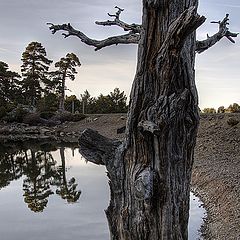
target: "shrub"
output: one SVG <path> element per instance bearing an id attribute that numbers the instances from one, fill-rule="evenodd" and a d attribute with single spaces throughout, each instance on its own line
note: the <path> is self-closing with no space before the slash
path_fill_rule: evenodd
<path id="1" fill-rule="evenodd" d="M 49 111 L 43 111 L 45 112 L 41 112 L 40 115 L 41 118 L 48 119 L 53 118 L 51 117 L 55 116 L 55 112 Z"/>
<path id="2" fill-rule="evenodd" d="M 5 115 L 6 117 L 7 112 L 5 107 L 3 106 L 1 106 L 0 109 L 0 119 L 4 117 Z"/>
<path id="3" fill-rule="evenodd" d="M 60 121 L 62 123 L 68 121 L 74 122 L 82 120 L 85 118 L 86 118 L 86 116 L 82 114 L 73 114 L 69 112 L 65 111 L 64 112 L 60 112 L 56 113 L 56 115 L 51 118 L 51 120 L 56 121 Z"/>
<path id="4" fill-rule="evenodd" d="M 225 113 L 225 109 L 224 106 L 220 106 L 217 111 L 217 113 Z"/>
<path id="5" fill-rule="evenodd" d="M 75 113 L 77 114 L 73 114 L 73 120 L 71 121 L 75 122 L 80 121 L 86 118 L 87 117 L 83 114 Z"/>
<path id="6" fill-rule="evenodd" d="M 30 114 L 26 114 L 23 119 L 23 123 L 28 124 L 34 126 L 38 125 L 39 124 L 43 123 L 43 119 L 39 117 L 41 116 L 40 115 L 36 113 L 28 113 Z"/>
<path id="7" fill-rule="evenodd" d="M 4 121 L 5 120 L 8 122 L 21 122 L 19 123 L 23 122 L 23 118 L 25 117 L 28 112 L 27 110 L 21 107 L 19 107 L 15 109 L 8 113 L 6 117 L 4 117 Z"/>
<path id="8" fill-rule="evenodd" d="M 213 113 L 212 114 L 216 113 L 216 110 L 213 108 L 204 108 L 203 111 L 203 113 L 211 113 L 209 114 Z"/>
<path id="9" fill-rule="evenodd" d="M 240 106 L 236 103 L 231 104 L 228 108 L 227 111 L 231 113 L 235 113 L 240 112 Z"/>

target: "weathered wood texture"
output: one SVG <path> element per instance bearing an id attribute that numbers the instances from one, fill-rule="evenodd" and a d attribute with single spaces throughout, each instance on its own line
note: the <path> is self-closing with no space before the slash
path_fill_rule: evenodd
<path id="1" fill-rule="evenodd" d="M 111 198 L 110 206 L 106 211 L 111 234 L 111 239 L 120 240 L 150 239 L 154 240 L 165 239 L 187 239 L 187 234 L 191 169 L 193 161 L 193 155 L 198 123 L 197 94 L 194 81 L 195 29 L 203 23 L 206 19 L 196 14 L 197 2 L 181 1 L 168 2 L 156 1 L 143 1 L 143 24 L 139 46 L 137 71 L 132 89 L 126 133 L 126 140 L 113 151 L 113 147 L 103 141 L 107 147 L 102 149 L 102 156 L 98 156 L 99 162 L 105 164 L 110 178 Z M 92 138 L 96 140 L 96 133 L 92 133 L 88 130 L 80 137 L 80 146 L 88 140 L 89 144 L 99 145 Z M 90 146 L 82 151 L 83 155 L 93 154 L 95 147 Z M 100 150 L 94 151 L 98 155 Z M 110 148 L 109 153 L 105 151 Z"/>
<path id="2" fill-rule="evenodd" d="M 143 10 L 142 25 L 130 25 L 120 21 L 119 16 L 123 9 L 117 8 L 116 14 L 108 14 L 115 20 L 96 23 L 105 26 L 116 25 L 130 32 L 125 35 L 110 38 L 100 41 L 90 39 L 81 32 L 74 29 L 70 24 L 58 25 L 51 24 L 50 28 L 54 33 L 60 30 L 66 31 L 65 37 L 73 35 L 77 36 L 85 43 L 96 47 L 96 50 L 109 45 L 121 43 L 139 43 L 137 69 L 130 97 L 130 105 L 126 127 L 126 138 L 122 143 L 110 140 L 89 129 L 83 132 L 79 140 L 81 152 L 86 159 L 98 164 L 104 164 L 107 168 L 111 193 L 110 205 L 106 211 L 112 240 L 188 240 L 189 197 L 191 173 L 193 161 L 193 157 L 199 119 L 198 110 L 198 99 L 195 84 L 194 66 L 195 62 L 195 51 L 200 52 L 213 44 L 208 42 L 202 43 L 198 42 L 198 48 L 196 48 L 195 31 L 206 19 L 197 14 L 198 0 L 142 0 Z M 228 19 L 224 20 L 225 27 Z"/>

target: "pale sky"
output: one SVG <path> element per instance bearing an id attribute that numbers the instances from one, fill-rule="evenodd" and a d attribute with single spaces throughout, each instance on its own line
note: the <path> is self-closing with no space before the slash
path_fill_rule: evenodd
<path id="1" fill-rule="evenodd" d="M 48 22 L 59 24 L 70 22 L 74 27 L 82 31 L 92 38 L 101 39 L 110 36 L 123 33 L 122 30 L 116 27 L 109 27 L 97 26 L 94 22 L 108 19 L 107 12 L 115 13 L 115 5 L 126 9 L 122 14 L 121 19 L 129 23 L 141 23 L 141 0 L 104 0 L 106 1 L 95 0 L 0 0 L 0 24 L 1 28 L 0 47 L 0 60 L 9 64 L 10 69 L 20 72 L 21 60 L 22 53 L 30 42 L 35 41 L 41 42 L 48 54 L 48 58 L 57 61 L 69 52 L 73 52 L 79 56 L 82 65 L 78 70 L 78 74 L 74 82 L 68 81 L 66 86 L 73 91 L 66 94 L 68 95 L 75 94 L 78 98 L 87 88 L 92 96 L 98 96 L 100 93 L 107 94 L 117 86 L 129 96 L 131 86 L 135 72 L 137 45 L 121 45 L 108 47 L 96 52 L 93 47 L 88 46 L 84 44 L 76 37 L 63 38 L 59 32 L 52 36 L 46 24 Z M 225 39 L 220 42 L 205 52 L 197 56 L 196 61 L 196 80 L 200 102 L 200 108 L 209 107 L 217 107 L 221 105 L 227 106 L 234 102 L 240 103 L 240 35 L 235 44 Z M 233 32 L 239 32 L 240 26 L 240 5 L 239 0 L 200 0 L 199 13 L 207 18 L 206 23 L 197 30 L 198 39 L 205 39 L 207 34 L 212 35 L 217 31 L 218 27 L 216 24 L 210 24 L 210 21 L 215 21 L 222 20 L 228 12 L 230 15 L 230 30 Z"/>

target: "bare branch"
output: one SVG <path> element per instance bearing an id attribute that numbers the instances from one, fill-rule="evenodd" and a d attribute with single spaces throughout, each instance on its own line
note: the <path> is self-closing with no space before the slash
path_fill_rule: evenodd
<path id="1" fill-rule="evenodd" d="M 113 14 L 108 13 L 108 16 L 113 17 L 115 20 L 99 21 L 94 22 L 98 25 L 107 26 L 116 26 L 121 27 L 124 31 L 128 31 L 128 33 L 122 35 L 110 37 L 102 40 L 97 40 L 90 38 L 80 31 L 73 28 L 70 24 L 55 25 L 51 23 L 46 23 L 51 26 L 49 28 L 54 35 L 58 31 L 66 31 L 62 35 L 66 38 L 70 36 L 74 36 L 79 37 L 81 41 L 90 46 L 94 46 L 96 51 L 108 46 L 122 44 L 138 44 L 140 39 L 140 35 L 142 30 L 142 26 L 134 23 L 132 24 L 128 24 L 120 20 L 120 13 L 125 10 L 116 6 L 117 12 Z M 219 30 L 217 33 L 210 37 L 207 34 L 207 39 L 202 41 L 196 41 L 196 52 L 200 53 L 206 50 L 211 47 L 224 37 L 228 38 L 232 43 L 235 43 L 234 38 L 238 36 L 238 33 L 234 33 L 230 31 L 227 25 L 229 25 L 229 14 L 226 14 L 226 17 L 221 21 L 214 21 L 210 22 L 219 25 Z M 200 24 L 197 26 L 191 22 L 191 24 L 194 30 L 205 20 L 202 16 L 201 19 L 196 21 Z M 188 17 L 187 15 L 188 20 L 191 19 L 195 10 L 188 12 Z M 175 20 L 175 26 L 172 25 L 173 28 L 177 29 L 176 26 L 181 28 L 178 23 L 182 22 L 180 18 L 177 23 Z M 188 27 L 188 31 L 191 31 L 190 27 Z M 186 12 L 181 16 L 183 17 Z M 180 33 L 179 29 L 177 33 Z M 171 38 L 170 34 L 168 37 Z M 178 39 L 183 39 L 182 37 Z"/>
<path id="2" fill-rule="evenodd" d="M 65 32 L 61 34 L 66 38 L 70 36 L 75 36 L 79 38 L 83 42 L 88 45 L 93 46 L 94 46 L 96 51 L 104 47 L 121 44 L 136 44 L 139 42 L 141 29 L 141 25 L 133 24 L 128 24 L 124 22 L 119 19 L 121 12 L 125 10 L 123 9 L 122 9 L 117 6 L 114 7 L 119 10 L 114 14 L 107 14 L 111 17 L 113 17 L 116 19 L 109 21 L 111 20 L 100 22 L 96 22 L 97 25 L 110 26 L 114 25 L 120 27 L 124 29 L 124 31 L 128 31 L 129 33 L 122 35 L 110 37 L 102 40 L 98 40 L 92 39 L 87 36 L 82 32 L 73 28 L 70 24 L 55 25 L 51 23 L 46 23 L 51 26 L 49 28 L 52 32 L 54 34 L 58 31 L 65 31 Z"/>
<path id="3" fill-rule="evenodd" d="M 238 33 L 234 33 L 230 32 L 228 27 L 226 26 L 229 25 L 229 14 L 226 14 L 226 17 L 221 21 L 213 21 L 210 23 L 218 24 L 219 26 L 219 30 L 217 33 L 210 37 L 207 34 L 207 39 L 202 41 L 197 41 L 196 44 L 196 52 L 201 53 L 211 47 L 219 41 L 224 37 L 228 38 L 232 43 L 235 43 L 234 38 L 238 36 Z"/>
<path id="4" fill-rule="evenodd" d="M 125 10 L 120 8 L 116 6 L 114 7 L 118 9 L 119 10 L 115 13 L 117 14 L 112 14 L 108 13 L 108 16 L 116 18 L 113 20 L 102 21 L 100 22 L 98 21 L 94 22 L 98 25 L 107 26 L 113 26 L 113 25 L 121 27 L 125 31 L 131 31 L 133 33 L 140 33 L 142 28 L 141 25 L 135 24 L 128 24 L 120 20 L 120 15 L 122 11 L 124 11 Z"/>
<path id="5" fill-rule="evenodd" d="M 51 32 L 54 34 L 58 31 L 65 31 L 68 33 L 62 33 L 62 35 L 66 38 L 70 36 L 75 36 L 81 39 L 81 41 L 88 45 L 93 46 L 94 46 L 96 51 L 99 50 L 104 47 L 113 45 L 124 44 L 137 44 L 140 38 L 140 35 L 135 33 L 130 33 L 122 35 L 107 38 L 107 39 L 102 40 L 98 40 L 92 39 L 88 37 L 82 32 L 73 28 L 70 24 L 71 23 L 59 25 L 55 25 L 51 23 L 46 23 L 51 26 L 48 28 L 53 31 Z"/>

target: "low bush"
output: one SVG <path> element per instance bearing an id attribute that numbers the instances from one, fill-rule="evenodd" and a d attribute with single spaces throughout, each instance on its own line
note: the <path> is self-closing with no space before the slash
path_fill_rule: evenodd
<path id="1" fill-rule="evenodd" d="M 7 112 L 5 107 L 3 106 L 1 106 L 0 109 L 0 119 L 1 119 L 6 116 Z"/>
<path id="2" fill-rule="evenodd" d="M 19 107 L 15 109 L 8 113 L 4 118 L 4 120 L 6 120 L 8 122 L 19 122 L 19 123 L 23 122 L 23 118 L 28 114 L 28 111 L 27 110 L 22 108 L 23 107 Z"/>
<path id="3" fill-rule="evenodd" d="M 60 112 L 56 113 L 56 115 L 51 118 L 51 120 L 56 121 L 60 121 L 62 123 L 67 121 L 72 122 L 76 122 L 84 119 L 87 117 L 83 114 L 73 114 L 69 112 L 65 111 L 64 112 Z"/>
<path id="4" fill-rule="evenodd" d="M 55 116 L 56 113 L 51 111 L 45 111 L 40 113 L 40 117 L 45 119 L 49 119 Z"/>
<path id="5" fill-rule="evenodd" d="M 28 113 L 30 114 L 26 114 L 23 119 L 23 123 L 28 124 L 34 126 L 44 123 L 43 120 L 45 119 L 42 119 L 38 113 Z"/>

